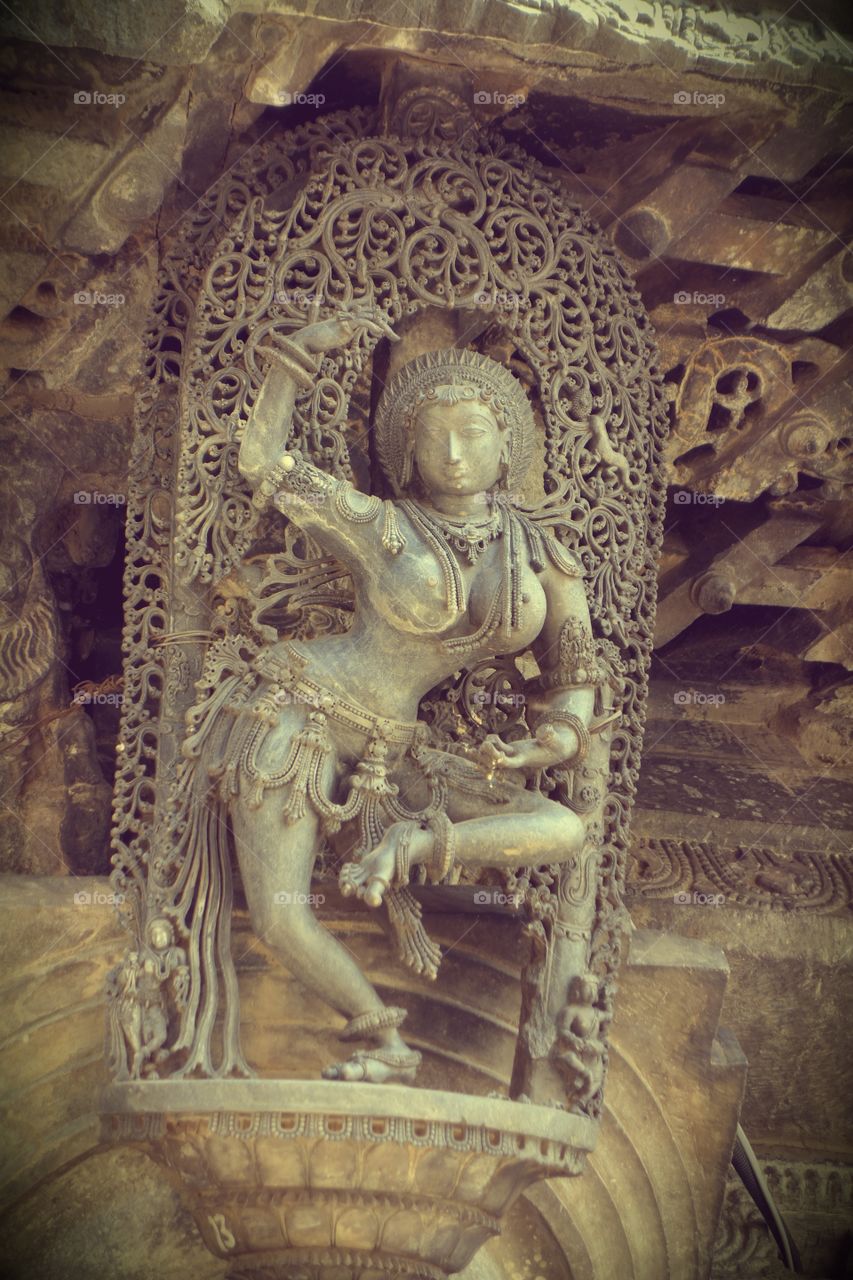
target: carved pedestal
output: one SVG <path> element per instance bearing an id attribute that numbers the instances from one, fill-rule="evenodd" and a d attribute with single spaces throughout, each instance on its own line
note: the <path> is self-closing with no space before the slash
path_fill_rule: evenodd
<path id="1" fill-rule="evenodd" d="M 595 1141 L 597 1125 L 587 1118 L 554 1109 L 489 1098 L 391 1086 L 363 1086 L 336 1082 L 211 1080 L 178 1082 L 158 1081 L 117 1085 L 106 1091 L 103 1128 L 107 1140 L 139 1145 L 165 1167 L 189 1200 L 203 1239 L 213 1254 L 234 1261 L 228 1280 L 376 1280 L 392 1275 L 441 1280 L 463 1269 L 483 1243 L 500 1232 L 502 1216 L 519 1194 L 541 1179 L 579 1174 Z"/>

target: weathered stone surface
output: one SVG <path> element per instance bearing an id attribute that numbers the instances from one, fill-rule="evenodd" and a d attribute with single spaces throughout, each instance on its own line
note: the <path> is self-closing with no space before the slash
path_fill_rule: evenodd
<path id="1" fill-rule="evenodd" d="M 726 967 L 716 948 L 638 933 L 623 978 L 603 1137 L 588 1172 L 566 1195 L 557 1180 L 510 1215 L 506 1237 L 487 1247 L 464 1274 L 465 1280 L 537 1280 L 538 1276 L 659 1277 L 670 1258 L 678 1276 L 701 1275 L 710 1250 L 743 1079 L 743 1061 L 731 1043 L 714 1038 L 726 981 Z M 4 908 L 15 923 L 4 939 L 3 972 L 7 977 L 5 1060 L 0 1068 L 9 1097 L 6 1195 L 20 1195 L 42 1178 L 46 1184 L 4 1220 L 5 1274 L 25 1276 L 25 1259 L 44 1252 L 44 1275 L 94 1277 L 109 1249 L 112 1280 L 140 1280 L 141 1232 L 150 1229 L 149 1250 L 163 1276 L 221 1276 L 214 1260 L 199 1251 L 198 1235 L 181 1204 L 139 1156 L 96 1154 L 99 1097 L 105 1078 L 101 1049 L 104 1009 L 101 985 L 122 944 L 105 880 L 41 881 L 11 875 L 0 882 Z M 516 925 L 488 916 L 450 915 L 431 917 L 430 927 L 448 948 L 449 997 L 439 999 L 426 983 L 416 992 L 387 951 L 377 928 L 339 900 L 329 902 L 325 921 L 360 954 L 388 993 L 410 1005 L 429 1068 L 426 1097 L 447 1078 L 449 1063 L 468 1089 L 486 1099 L 494 1089 L 503 1094 L 509 1080 L 524 946 Z M 334 1039 L 305 993 L 242 924 L 235 940 L 241 980 L 246 986 L 247 1043 L 264 1075 L 287 1047 L 289 1074 L 314 1078 Z M 644 1155 L 652 1144 L 668 1158 L 649 1164 Z M 135 1214 L 123 1210 L 136 1194 L 146 1202 Z M 115 1196 L 97 1192 L 114 1185 Z M 72 890 L 88 900 L 74 903 Z"/>
<path id="2" fill-rule="evenodd" d="M 853 301 L 853 279 L 850 250 L 843 249 L 826 260 L 824 264 L 779 307 L 766 318 L 768 327 L 778 330 L 802 330 L 811 332 L 821 329 L 849 311 Z"/>
<path id="3" fill-rule="evenodd" d="M 141 145 L 135 147 L 110 169 L 105 181 L 89 195 L 85 204 L 64 230 L 63 239 L 69 249 L 85 254 L 115 253 L 121 248 L 131 231 L 158 210 L 181 165 L 187 114 L 187 95 L 183 96 L 163 116 Z"/>
<path id="4" fill-rule="evenodd" d="M 11 503 L 1 508 L 7 548 L 2 635 L 20 624 L 31 577 L 45 605 L 45 652 L 76 664 L 51 635 L 68 632 L 78 653 L 91 643 L 103 676 L 117 669 L 117 614 L 96 624 L 86 597 L 106 581 L 117 510 L 73 509 L 76 490 L 125 495 L 129 395 L 156 258 L 172 242 L 176 220 L 238 155 L 305 108 L 284 106 L 281 94 L 319 89 L 346 103 L 374 100 L 385 56 L 398 51 L 473 68 L 476 89 L 525 99 L 522 106 L 492 101 L 481 112 L 548 162 L 572 195 L 622 241 L 639 245 L 640 284 L 663 348 L 663 368 L 686 430 L 683 454 L 708 443 L 716 456 L 680 457 L 662 563 L 666 573 L 702 575 L 721 531 L 732 544 L 764 520 L 760 494 L 802 490 L 818 495 L 823 521 L 815 535 L 780 559 L 764 553 L 724 614 L 696 613 L 663 652 L 647 734 L 651 750 L 637 825 L 642 873 L 628 882 L 635 916 L 731 949 L 733 975 L 727 1004 L 754 1060 L 744 1122 L 751 1134 L 752 1107 L 771 1155 L 776 1124 L 796 1157 L 825 1155 L 845 1066 L 839 984 L 847 981 L 841 918 L 849 903 L 851 827 L 844 784 L 853 730 L 844 668 L 853 658 L 845 584 L 850 522 L 850 390 L 839 354 L 849 341 L 847 147 L 839 48 L 817 27 L 796 37 L 786 19 L 716 16 L 710 33 L 649 6 L 470 4 L 389 5 L 332 0 L 307 15 L 300 4 L 233 6 L 204 5 L 79 7 L 73 23 L 14 0 L 30 31 L 6 11 L 2 121 L 7 135 L 0 261 L 4 356 L 12 429 L 4 456 L 17 467 Z M 45 725 L 18 750 L 3 743 L 2 866 L 52 876 L 106 868 L 107 783 L 116 733 L 113 709 L 88 707 Z M 100 1157 L 54 1183 L 32 1220 L 23 1210 L 13 1226 L 26 1258 L 46 1239 L 44 1274 L 102 1274 L 111 1250 L 92 1224 L 89 1254 L 69 1218 L 113 1192 L 117 1207 L 104 1235 L 126 1214 L 139 1225 L 121 1265 L 159 1237 L 133 1199 L 147 1197 L 169 1218 L 156 1177 Z M 581 1275 L 582 1240 L 561 1209 L 549 1216 L 521 1208 L 516 1228 L 472 1263 L 479 1278 L 560 1276 L 567 1255 Z M 746 437 L 734 413 L 706 433 L 718 389 L 712 368 L 689 406 L 684 372 L 702 346 L 733 339 L 763 355 L 764 396 L 744 403 Z M 821 1270 L 845 1213 L 826 1213 L 822 1179 L 780 1173 L 779 1198 Z M 440 1058 L 427 1069 L 436 1084 L 451 1073 L 473 1091 L 489 1089 L 510 1068 L 506 1019 L 482 1015 L 470 1036 L 478 1063 Z M 15 728 L 67 709 L 71 675 L 55 659 L 2 717 Z M 165 1275 L 221 1275 L 197 1239 L 192 1252 L 172 1235 L 155 1256 Z M 77 1068 L 56 1126 L 78 1135 L 90 1067 Z M 334 1051 L 305 1008 L 300 1028 L 311 1073 Z M 251 1042 L 273 1061 L 289 1051 L 292 1029 L 254 1025 Z M 492 968 L 480 964 L 483 1011 L 512 1004 Z M 610 1218 L 609 1274 L 633 1266 L 621 1226 Z M 724 711 L 694 699 L 674 721 L 660 707 L 678 692 L 726 697 Z M 77 291 L 127 294 L 123 309 L 73 304 Z M 416 1011 L 419 1027 L 448 1026 L 457 1016 L 426 1002 Z M 728 1276 L 766 1265 L 764 1252 L 730 1252 Z M 122 107 L 83 103 L 69 115 L 75 91 L 128 96 Z M 727 897 L 723 907 L 673 904 L 675 892 Z M 795 1181 L 814 1210 L 799 1216 L 782 1191 Z M 49 1114 L 68 1078 L 33 1092 Z M 634 1181 L 624 1201 L 656 1215 Z M 453 999 L 474 1000 L 469 984 L 453 971 Z M 275 980 L 254 974 L 265 1001 L 277 998 Z M 604 1181 L 590 1197 L 603 1221 L 608 1198 Z M 817 1045 L 821 1071 L 808 1070 L 805 1046 Z M 72 1207 L 53 1237 L 50 1225 L 65 1201 Z M 60 1008 L 50 1007 L 48 1028 L 65 1027 Z M 647 1150 L 666 1149 L 665 1139 L 646 1132 Z"/>
<path id="5" fill-rule="evenodd" d="M 839 1093 L 851 1088 L 849 1047 L 843 1030 L 850 1018 L 853 795 L 846 759 L 850 737 L 828 736 L 818 759 L 817 728 L 823 716 L 844 723 L 847 685 L 826 698 L 827 712 L 816 711 L 806 678 L 798 690 L 794 663 L 784 684 L 778 672 L 747 682 L 739 665 L 719 684 L 695 667 L 654 686 L 645 765 L 635 818 L 633 859 L 627 886 L 632 917 L 638 925 L 684 934 L 723 947 L 731 968 L 724 1017 L 750 1062 L 742 1123 L 760 1156 L 849 1162 L 853 1131 L 835 1107 Z M 804 723 L 814 727 L 804 742 L 800 706 L 811 706 Z"/>
<path id="6" fill-rule="evenodd" d="M 116 4 L 105 7 L 96 0 L 77 0 L 71 22 L 66 13 L 59 14 L 49 0 L 37 0 L 33 3 L 12 0 L 0 21 L 0 30 L 5 37 L 24 40 L 33 39 L 50 47 L 95 49 L 110 55 L 171 65 L 183 65 L 204 57 L 227 20 L 232 6 L 224 0 L 163 0 L 141 6 L 130 0 L 117 0 Z"/>

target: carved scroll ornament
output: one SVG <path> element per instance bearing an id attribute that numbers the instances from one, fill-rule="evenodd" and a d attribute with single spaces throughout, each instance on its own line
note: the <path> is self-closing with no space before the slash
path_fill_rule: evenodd
<path id="1" fill-rule="evenodd" d="M 127 567 L 126 685 L 116 812 L 116 881 L 132 929 L 142 938 L 152 917 L 165 918 L 189 969 L 180 1004 L 165 993 L 171 1057 L 138 1051 L 164 1073 L 248 1071 L 239 1049 L 236 981 L 228 952 L 231 893 L 227 853 L 209 857 L 191 872 L 162 837 L 187 773 L 174 744 L 189 708 L 218 696 L 209 672 L 235 689 L 275 637 L 291 640 L 347 627 L 352 598 L 345 570 L 287 521 L 287 502 L 257 503 L 238 469 L 238 450 L 272 362 L 307 324 L 366 306 L 395 326 L 429 307 L 485 313 L 481 356 L 509 342 L 528 389 L 544 464 L 541 484 L 511 494 L 511 507 L 584 574 L 593 638 L 564 635 L 562 688 L 584 684 L 578 673 L 584 662 L 596 691 L 595 715 L 608 727 L 584 747 L 583 769 L 543 769 L 538 787 L 583 818 L 585 846 L 568 869 L 513 871 L 535 946 L 514 1088 L 520 1096 L 542 1090 L 541 1064 L 550 1062 L 566 1088 L 566 1104 L 594 1116 L 600 1110 L 613 987 L 621 937 L 628 820 L 638 771 L 663 494 L 658 462 L 667 421 L 650 329 L 636 289 L 616 255 L 579 210 L 566 203 L 551 172 L 494 133 L 465 139 L 451 157 L 425 134 L 414 140 L 370 136 L 369 112 L 336 116 L 334 130 L 306 125 L 235 167 L 165 262 L 149 345 L 146 388 L 139 401 L 129 514 L 132 538 Z M 380 332 L 366 328 L 348 345 L 321 353 L 316 372 L 295 395 L 288 449 L 337 485 L 354 477 L 349 445 L 353 409 L 365 405 Z M 424 699 L 419 727 L 441 750 L 477 749 L 490 730 L 520 731 L 534 708 L 493 699 L 499 684 L 464 676 L 442 682 Z M 546 958 L 557 944 L 566 951 L 570 981 L 550 991 Z M 439 821 L 428 817 L 435 835 L 437 875 L 450 873 L 454 855 Z M 474 564 L 491 535 L 453 551 Z M 365 780 L 383 777 L 384 756 L 365 757 Z M 301 190 L 285 209 L 268 196 L 288 184 Z M 276 686 L 293 699 L 299 664 Z M 354 510 L 379 519 L 380 495 Z M 317 703 L 310 742 L 323 754 Z M 224 1012 L 223 1040 L 216 1050 L 215 1019 Z M 225 837 L 210 826 L 208 849 Z M 429 968 L 422 940 L 412 952 Z"/>

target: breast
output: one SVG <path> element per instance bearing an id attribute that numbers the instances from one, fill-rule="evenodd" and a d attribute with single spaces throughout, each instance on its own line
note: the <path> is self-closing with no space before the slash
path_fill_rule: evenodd
<path id="1" fill-rule="evenodd" d="M 440 562 L 427 548 L 408 549 L 383 566 L 386 572 L 369 583 L 370 604 L 394 630 L 423 637 L 450 638 L 476 632 L 488 616 L 503 576 L 503 557 L 501 540 L 495 540 L 474 565 L 459 564 L 468 606 L 461 614 L 452 612 L 447 603 L 447 590 Z M 537 574 L 525 563 L 520 574 L 521 612 L 520 622 L 508 641 L 500 640 L 501 653 L 515 652 L 528 646 L 541 630 L 546 616 L 546 598 Z M 482 646 L 484 653 L 494 654 L 499 635 L 495 632 Z"/>
<path id="2" fill-rule="evenodd" d="M 455 629 L 464 615 L 452 613 L 447 604 L 447 592 L 441 567 L 435 556 L 427 550 L 407 550 L 382 564 L 383 572 L 368 582 L 368 595 L 373 612 L 377 613 L 394 629 L 408 634 L 441 636 Z"/>
<path id="3" fill-rule="evenodd" d="M 536 574 L 529 566 L 524 565 L 520 577 L 521 608 L 519 625 L 512 630 L 509 641 L 502 640 L 499 631 L 485 643 L 489 652 L 514 653 L 527 647 L 539 634 L 545 621 L 547 606 L 545 593 Z M 468 616 L 469 629 L 474 632 L 482 625 L 488 615 L 502 576 L 500 565 L 491 566 L 491 572 L 481 572 L 470 586 Z"/>

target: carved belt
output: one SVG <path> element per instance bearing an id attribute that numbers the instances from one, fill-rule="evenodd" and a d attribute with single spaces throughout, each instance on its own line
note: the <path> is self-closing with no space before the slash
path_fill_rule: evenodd
<path id="1" fill-rule="evenodd" d="M 427 726 L 419 722 L 403 722 L 371 713 L 357 703 L 329 690 L 302 673 L 308 660 L 289 644 L 284 654 L 274 654 L 263 650 L 252 662 L 253 671 L 272 683 L 263 702 L 267 705 L 257 708 L 263 719 L 271 711 L 274 715 L 278 694 L 280 698 L 279 707 L 294 701 L 302 702 L 324 713 L 328 718 L 365 734 L 371 738 L 379 738 L 390 744 L 407 746 L 425 742 L 428 736 Z"/>

